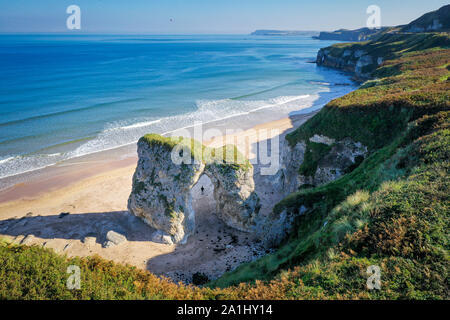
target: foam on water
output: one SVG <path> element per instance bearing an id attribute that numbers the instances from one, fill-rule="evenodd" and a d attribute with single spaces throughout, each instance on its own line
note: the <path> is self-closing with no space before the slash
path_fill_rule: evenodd
<path id="1" fill-rule="evenodd" d="M 281 96 L 266 100 L 236 100 L 232 99 L 214 100 L 205 100 L 197 101 L 197 111 L 158 119 L 141 121 L 126 125 L 118 123 L 108 124 L 105 129 L 94 138 L 80 145 L 74 150 L 62 153 L 42 154 L 34 154 L 8 157 L 0 161 L 0 178 L 44 168 L 62 161 L 98 152 L 112 149 L 135 143 L 144 134 L 151 132 L 167 135 L 178 130 L 191 127 L 195 124 L 208 124 L 246 115 L 250 115 L 264 109 L 273 109 L 279 114 L 287 115 L 289 111 L 305 109 L 312 106 L 318 95 L 300 95 L 298 96 Z"/>

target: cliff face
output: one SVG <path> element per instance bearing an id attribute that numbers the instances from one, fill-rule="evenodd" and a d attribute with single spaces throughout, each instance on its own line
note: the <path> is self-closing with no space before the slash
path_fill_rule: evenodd
<path id="1" fill-rule="evenodd" d="M 317 36 L 313 36 L 314 39 L 325 40 L 331 40 L 355 42 L 374 40 L 386 33 L 412 33 L 435 32 L 446 32 L 450 31 L 450 5 L 446 5 L 435 11 L 427 13 L 417 19 L 406 25 L 391 27 L 383 27 L 376 29 L 363 28 L 352 30 L 342 29 L 331 32 L 322 32 Z"/>
<path id="2" fill-rule="evenodd" d="M 207 165 L 204 172 L 210 179 L 214 186 L 214 198 L 216 201 L 216 212 L 221 219 L 229 226 L 242 231 L 250 231 L 254 222 L 255 217 L 259 211 L 259 199 L 255 191 L 255 186 L 253 178 L 253 167 L 243 168 L 244 167 L 233 168 L 217 163 Z"/>
<path id="3" fill-rule="evenodd" d="M 320 49 L 317 55 L 316 61 L 317 65 L 329 67 L 342 70 L 353 74 L 356 80 L 364 81 L 373 77 L 373 72 L 382 65 L 384 61 L 396 58 L 407 52 L 411 52 L 441 46 L 448 46 L 450 41 L 448 37 L 444 34 L 435 33 L 421 34 L 409 34 L 387 33 L 378 37 L 376 41 L 371 41 L 367 43 L 342 43 Z"/>
<path id="4" fill-rule="evenodd" d="M 133 179 L 133 189 L 128 201 L 128 208 L 131 213 L 143 219 L 146 223 L 155 228 L 164 232 L 159 234 L 160 240 L 168 243 L 175 242 L 182 242 L 194 231 L 195 225 L 195 214 L 192 207 L 192 199 L 189 191 L 195 184 L 199 178 L 204 167 L 203 163 L 194 163 L 190 165 L 182 166 L 175 165 L 171 160 L 170 154 L 170 150 L 163 145 L 154 144 L 150 146 L 145 140 L 140 140 L 138 144 L 138 151 L 139 161 Z"/>
<path id="5" fill-rule="evenodd" d="M 325 136 L 316 134 L 308 139 L 301 140 L 292 145 L 287 140 L 284 146 L 282 154 L 282 166 L 278 174 L 282 180 L 280 188 L 286 195 L 296 191 L 300 188 L 315 186 L 319 186 L 335 180 L 344 174 L 350 171 L 362 161 L 368 152 L 368 148 L 361 143 L 348 138 L 343 139 L 339 141 Z"/>
<path id="6" fill-rule="evenodd" d="M 320 32 L 319 36 L 313 38 L 321 40 L 327 40 L 350 41 L 365 41 L 369 40 L 374 36 L 387 29 L 386 27 L 382 27 L 384 28 L 376 29 L 362 28 L 354 30 L 350 30 L 342 29 L 331 32 Z"/>
<path id="7" fill-rule="evenodd" d="M 328 48 L 324 48 L 319 50 L 316 61 L 318 65 L 339 69 L 348 72 L 353 73 L 357 80 L 365 80 L 371 78 L 371 72 L 383 62 L 385 58 L 382 56 L 378 56 L 358 48 L 349 46 L 348 48 L 338 53 Z"/>
<path id="8" fill-rule="evenodd" d="M 259 199 L 254 191 L 253 168 L 248 162 L 242 160 L 242 164 L 227 163 L 221 149 L 206 150 L 200 143 L 190 139 L 182 140 L 167 138 L 156 135 L 148 135 L 141 139 L 138 144 L 139 161 L 133 179 L 133 188 L 128 203 L 128 208 L 131 213 L 142 218 L 145 222 L 160 231 L 154 235 L 154 240 L 166 243 L 183 243 L 195 231 L 195 213 L 192 207 L 192 199 L 191 190 L 202 174 L 206 174 L 214 184 L 214 196 L 217 206 L 216 210 L 219 217 L 229 226 L 244 231 L 250 231 L 254 218 L 259 213 Z M 173 159 L 173 151 L 178 145 L 183 147 L 175 152 L 189 156 L 180 164 L 175 163 Z M 207 159 L 203 158 L 203 152 L 216 155 Z M 238 152 L 233 146 L 231 152 Z"/>
<path id="9" fill-rule="evenodd" d="M 315 31 L 300 31 L 280 30 L 257 30 L 253 32 L 249 35 L 256 36 L 310 36 L 314 37 L 319 35 L 319 32 Z"/>
<path id="10" fill-rule="evenodd" d="M 287 139 L 284 143 L 283 151 L 281 155 L 281 162 L 282 166 L 274 179 L 279 181 L 280 190 L 285 196 L 294 193 L 300 189 L 307 189 L 321 186 L 336 180 L 345 174 L 350 172 L 358 166 L 364 159 L 368 152 L 368 148 L 361 143 L 348 138 L 343 139 L 339 141 L 325 136 L 316 134 L 308 139 L 303 139 L 291 144 Z M 273 212 L 264 223 L 261 233 L 263 239 L 267 246 L 271 247 L 279 245 L 292 230 L 295 218 L 307 212 L 310 208 L 306 205 L 301 205 L 293 211 L 284 210 L 280 213 Z"/>
<path id="11" fill-rule="evenodd" d="M 422 32 L 446 32 L 450 31 L 450 5 L 446 5 L 435 11 L 427 13 L 403 27 L 402 27 L 401 31 L 406 32 L 415 32 L 413 33 Z"/>
<path id="12" fill-rule="evenodd" d="M 356 142 L 349 138 L 346 138 L 340 141 L 336 141 L 330 138 L 316 134 L 309 139 L 307 151 L 308 153 L 299 169 L 299 178 L 301 185 L 316 186 L 324 185 L 337 179 L 347 173 L 348 173 L 362 162 L 369 149 L 360 142 Z"/>

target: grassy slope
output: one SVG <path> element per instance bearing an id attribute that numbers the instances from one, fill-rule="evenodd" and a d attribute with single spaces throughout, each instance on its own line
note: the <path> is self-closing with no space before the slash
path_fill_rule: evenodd
<path id="1" fill-rule="evenodd" d="M 450 84 L 448 80 L 449 73 L 450 49 L 435 48 L 423 51 L 405 53 L 399 58 L 387 62 L 374 73 L 380 78 L 366 84 L 360 89 L 330 103 L 308 122 L 287 137 L 291 145 L 317 134 L 321 134 L 337 139 L 350 137 L 367 145 L 371 152 L 358 168 L 338 180 L 327 185 L 311 189 L 302 190 L 287 197 L 275 207 L 275 214 L 287 209 L 295 213 L 302 204 L 310 208 L 306 215 L 297 218 L 296 232 L 275 254 L 269 255 L 253 263 L 247 264 L 215 281 L 213 285 L 225 286 L 255 279 L 270 279 L 284 270 L 298 266 L 306 268 L 316 265 L 318 275 L 327 270 L 328 258 L 351 252 L 342 243 L 347 236 L 365 230 L 364 234 L 370 233 L 375 215 L 380 213 L 385 230 L 377 225 L 377 233 L 382 231 L 393 238 L 387 240 L 393 248 L 380 252 L 378 246 L 383 246 L 381 237 L 378 244 L 375 240 L 371 251 L 351 251 L 352 259 L 387 259 L 412 266 L 416 277 L 422 277 L 422 270 L 428 270 L 437 281 L 433 284 L 441 289 L 437 296 L 448 297 L 448 284 L 443 276 L 448 273 L 448 157 L 450 141 L 448 135 L 448 117 Z M 411 251 L 428 249 L 415 248 L 432 239 L 433 243 L 428 242 L 430 252 L 440 252 L 438 261 L 420 260 L 424 255 L 404 257 L 404 246 L 412 246 Z M 403 228 L 410 228 L 411 219 L 418 226 L 426 225 L 430 228 L 415 232 L 420 242 L 415 242 L 415 237 L 403 235 Z M 416 286 L 421 287 L 420 292 L 428 290 L 419 281 L 412 286 L 410 295 L 404 291 L 398 296 L 421 297 L 414 292 Z M 432 212 L 435 217 L 429 217 L 422 210 Z M 426 137 L 430 130 L 435 132 L 432 138 Z M 388 212 L 394 208 L 398 211 L 396 216 Z M 391 223 L 398 224 L 396 229 L 388 228 Z M 433 297 L 434 293 L 428 292 L 422 297 Z M 335 279 L 337 287 L 344 279 Z M 399 287 L 407 284 L 393 282 Z M 428 150 L 430 154 L 419 151 Z M 319 281 L 316 286 L 323 286 Z M 435 157 L 431 162 L 429 156 Z"/>
<path id="2" fill-rule="evenodd" d="M 288 137 L 292 144 L 318 133 L 338 139 L 348 136 L 367 145 L 371 153 L 354 171 L 329 184 L 312 189 L 306 189 L 290 195 L 276 206 L 274 215 L 286 209 L 296 213 L 302 203 L 311 209 L 296 219 L 296 230 L 276 252 L 227 274 L 206 288 L 179 286 L 132 267 L 118 265 L 95 257 L 68 259 L 43 248 L 19 246 L 6 243 L 0 244 L 0 298 L 93 299 L 120 299 L 139 298 L 166 299 L 255 299 L 398 298 L 450 298 L 448 278 L 449 262 L 449 162 L 450 156 L 449 101 L 449 77 L 450 49 L 440 49 L 405 53 L 376 70 L 380 79 L 368 83 L 361 89 L 332 102 L 303 126 Z M 82 271 L 82 290 L 70 291 L 65 288 L 66 269 L 69 264 L 79 265 Z M 366 290 L 367 266 L 380 265 L 382 272 L 382 290 Z"/>

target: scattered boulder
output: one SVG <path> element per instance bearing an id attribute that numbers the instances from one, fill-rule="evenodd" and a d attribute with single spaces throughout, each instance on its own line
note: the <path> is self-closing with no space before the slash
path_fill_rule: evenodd
<path id="1" fill-rule="evenodd" d="M 32 243 L 35 238 L 34 235 L 28 235 L 19 243 L 26 245 L 28 245 Z"/>
<path id="2" fill-rule="evenodd" d="M 95 238 L 97 237 L 86 237 L 83 239 L 83 243 L 87 244 L 88 245 L 95 245 L 97 239 Z"/>
<path id="3" fill-rule="evenodd" d="M 111 230 L 107 233 L 106 237 L 107 241 L 103 246 L 107 248 L 115 245 L 119 245 L 127 241 L 126 237 L 123 235 Z"/>
<path id="4" fill-rule="evenodd" d="M 14 243 L 18 244 L 22 243 L 22 240 L 26 237 L 23 235 L 19 235 L 15 237 L 13 241 Z"/>
<path id="5" fill-rule="evenodd" d="M 106 241 L 103 245 L 104 248 L 109 248 L 117 245 L 111 241 Z"/>
<path id="6" fill-rule="evenodd" d="M 171 245 L 173 244 L 172 237 L 168 234 L 160 230 L 157 230 L 153 235 L 151 240 L 154 242 Z"/>

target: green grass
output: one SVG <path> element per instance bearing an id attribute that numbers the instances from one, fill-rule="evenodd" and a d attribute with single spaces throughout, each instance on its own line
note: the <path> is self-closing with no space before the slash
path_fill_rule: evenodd
<path id="1" fill-rule="evenodd" d="M 192 161 L 202 162 L 208 165 L 212 164 L 219 165 L 233 171 L 241 169 L 247 171 L 252 165 L 242 154 L 235 145 L 227 145 L 217 148 L 210 148 L 205 146 L 195 139 L 182 137 L 166 137 L 156 134 L 147 134 L 140 139 L 139 142 L 144 142 L 150 146 L 160 146 L 166 149 L 166 151 L 171 152 L 174 150 L 181 152 L 186 149 L 190 152 Z"/>
<path id="2" fill-rule="evenodd" d="M 328 154 L 332 147 L 326 144 L 320 143 L 310 142 L 309 139 L 306 145 L 304 160 L 299 168 L 299 174 L 306 176 L 314 176 L 317 170 L 318 165 L 318 161 L 327 154 Z"/>
<path id="3" fill-rule="evenodd" d="M 447 76 L 448 72 L 445 68 L 439 67 L 449 63 L 449 49 L 431 49 L 419 52 L 407 53 L 394 60 L 385 62 L 375 73 L 377 80 L 366 83 L 361 88 L 342 97 L 332 101 L 316 115 L 299 128 L 290 134 L 286 138 L 291 146 L 301 141 L 306 141 L 315 134 L 321 134 L 339 140 L 349 137 L 364 144 L 371 151 L 379 149 L 389 143 L 405 130 L 408 123 L 417 119 L 426 114 L 432 114 L 450 108 L 450 96 L 449 83 L 440 81 L 443 76 Z M 386 68 L 398 70 L 399 74 L 387 76 Z"/>
<path id="4" fill-rule="evenodd" d="M 368 261 L 380 265 L 388 261 L 399 275 L 390 274 L 393 270 L 383 269 L 390 292 L 373 292 L 377 298 L 449 298 L 448 283 L 444 275 L 448 273 L 449 228 L 450 224 L 449 213 L 448 180 L 450 135 L 449 130 L 449 112 L 430 117 L 425 117 L 419 121 L 393 143 L 375 152 L 356 169 L 340 179 L 321 187 L 300 191 L 289 196 L 276 206 L 274 214 L 287 210 L 295 214 L 301 205 L 308 207 L 307 213 L 297 218 L 295 230 L 277 252 L 266 256 L 252 263 L 243 265 L 234 271 L 211 283 L 211 287 L 225 287 L 247 281 L 268 280 L 278 276 L 289 270 L 298 268 L 295 277 L 297 281 L 319 288 L 328 287 L 323 293 L 327 298 L 338 293 L 348 297 L 366 292 L 360 278 L 357 284 L 342 289 L 346 282 L 352 283 L 350 274 L 345 277 L 339 276 L 347 264 Z M 314 265 L 316 269 L 314 277 L 308 272 Z M 326 284 L 330 277 L 334 279 L 333 285 Z M 421 270 L 429 270 L 425 276 Z M 389 279 L 390 275 L 400 279 Z M 336 269 L 334 274 L 329 269 Z M 292 276 L 293 270 L 287 273 Z"/>

